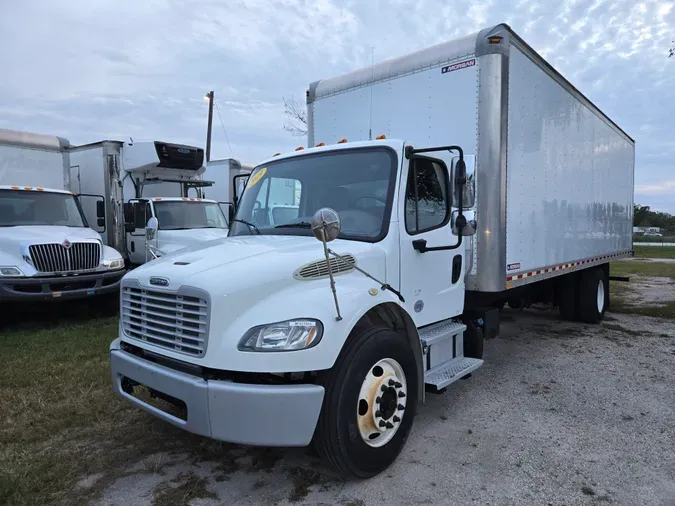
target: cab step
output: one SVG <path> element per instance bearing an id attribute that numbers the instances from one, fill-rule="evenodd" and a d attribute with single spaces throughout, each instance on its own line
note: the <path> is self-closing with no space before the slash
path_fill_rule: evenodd
<path id="1" fill-rule="evenodd" d="M 480 359 L 471 358 L 463 357 L 457 357 L 431 370 L 425 372 L 425 385 L 429 387 L 432 392 L 441 390 L 475 370 L 482 366 L 484 361 Z"/>
<path id="2" fill-rule="evenodd" d="M 458 334 L 462 334 L 466 329 L 466 325 L 465 324 L 449 320 L 428 326 L 419 330 L 419 337 L 424 347 L 429 347 L 444 340 L 451 339 Z"/>

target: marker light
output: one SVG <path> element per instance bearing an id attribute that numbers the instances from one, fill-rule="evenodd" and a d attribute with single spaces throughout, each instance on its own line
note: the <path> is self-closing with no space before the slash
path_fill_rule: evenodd
<path id="1" fill-rule="evenodd" d="M 343 143 L 347 143 L 348 142 L 346 138 L 343 138 L 339 140 L 338 143 L 339 144 Z"/>
<path id="2" fill-rule="evenodd" d="M 295 151 L 299 151 L 304 150 L 304 147 L 300 146 L 298 146 L 295 150 Z"/>
<path id="3" fill-rule="evenodd" d="M 274 154 L 273 157 L 279 156 L 281 153 L 278 152 Z"/>
<path id="4" fill-rule="evenodd" d="M 325 143 L 324 142 L 320 142 L 316 144 L 315 147 L 320 147 L 325 146 Z"/>
<path id="5" fill-rule="evenodd" d="M 381 134 L 376 137 L 376 140 L 381 140 L 386 139 L 386 136 L 383 134 Z"/>

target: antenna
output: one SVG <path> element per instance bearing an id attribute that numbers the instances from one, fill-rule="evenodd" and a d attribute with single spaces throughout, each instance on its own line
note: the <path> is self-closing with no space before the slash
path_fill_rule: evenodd
<path id="1" fill-rule="evenodd" d="M 372 111 L 373 89 L 373 83 L 371 82 L 370 90 L 369 119 L 369 140 L 372 140 Z M 374 79 L 374 46 L 371 47 L 371 81 L 375 80 Z"/>

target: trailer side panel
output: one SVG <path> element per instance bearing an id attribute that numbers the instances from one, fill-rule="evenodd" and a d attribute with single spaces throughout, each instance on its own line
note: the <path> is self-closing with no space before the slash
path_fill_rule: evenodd
<path id="1" fill-rule="evenodd" d="M 508 129 L 507 152 L 506 257 L 507 288 L 531 282 L 595 263 L 600 263 L 629 254 L 632 247 L 633 182 L 634 174 L 634 142 L 610 122 L 590 108 L 577 96 L 553 78 L 515 45 L 511 45 L 509 54 Z"/>

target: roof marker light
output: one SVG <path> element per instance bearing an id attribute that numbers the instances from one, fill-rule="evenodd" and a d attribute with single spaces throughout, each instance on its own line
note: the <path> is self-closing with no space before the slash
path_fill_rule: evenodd
<path id="1" fill-rule="evenodd" d="M 18 186 L 12 186 L 10 187 L 14 190 L 18 190 L 21 188 Z"/>
<path id="2" fill-rule="evenodd" d="M 315 147 L 320 147 L 325 146 L 325 143 L 324 142 L 320 142 L 316 144 Z"/>
<path id="3" fill-rule="evenodd" d="M 282 153 L 278 152 L 274 154 L 273 157 L 274 157 L 278 156 Z"/>
<path id="4" fill-rule="evenodd" d="M 488 42 L 491 44 L 497 44 L 501 42 L 502 41 L 502 37 L 500 36 L 492 36 L 488 38 Z"/>
<path id="5" fill-rule="evenodd" d="M 348 142 L 346 138 L 343 138 L 339 140 L 338 143 L 339 144 L 343 143 L 347 143 Z"/>
<path id="6" fill-rule="evenodd" d="M 35 188 L 39 191 L 44 191 L 44 188 L 40 187 Z"/>
<path id="7" fill-rule="evenodd" d="M 382 140 L 386 139 L 386 136 L 383 134 L 381 134 L 376 137 L 376 140 Z"/>
<path id="8" fill-rule="evenodd" d="M 26 190 L 32 190 L 32 187 L 27 186 L 22 189 Z"/>
<path id="9" fill-rule="evenodd" d="M 302 146 L 298 146 L 295 150 L 295 151 L 299 151 L 304 150 L 304 147 Z"/>

